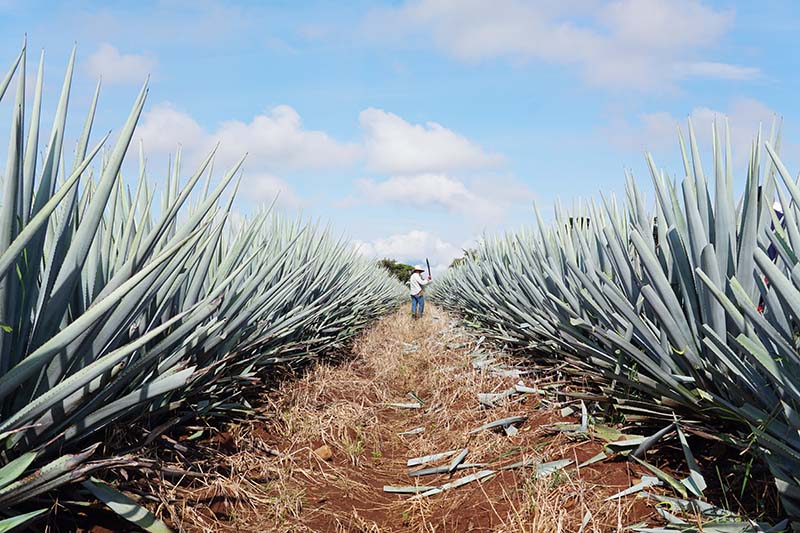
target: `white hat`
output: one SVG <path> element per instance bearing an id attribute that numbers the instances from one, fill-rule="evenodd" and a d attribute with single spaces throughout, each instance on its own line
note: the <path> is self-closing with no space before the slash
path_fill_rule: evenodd
<path id="1" fill-rule="evenodd" d="M 420 265 L 416 265 L 413 267 L 413 271 L 425 272 L 424 271 L 425 269 L 421 266 Z"/>

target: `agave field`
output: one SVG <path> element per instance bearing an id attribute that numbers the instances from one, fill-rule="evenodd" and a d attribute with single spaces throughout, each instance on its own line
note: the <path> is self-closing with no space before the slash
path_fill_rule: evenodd
<path id="1" fill-rule="evenodd" d="M 40 142 L 43 69 L 39 62 L 32 102 L 26 102 L 26 53 L 25 48 L 0 83 L 0 98 L 14 98 L 0 210 L 0 494 L 1 532 L 45 510 L 51 501 L 45 495 L 62 486 L 80 482 L 87 499 L 96 496 L 129 518 L 145 520 L 155 530 L 153 518 L 106 484 L 91 478 L 93 472 L 128 463 L 132 457 L 101 443 L 110 425 L 129 424 L 143 429 L 146 436 L 199 416 L 240 412 L 248 407 L 243 391 L 274 373 L 278 365 L 306 359 L 338 348 L 374 318 L 396 307 L 404 289 L 374 264 L 358 257 L 349 243 L 316 226 L 264 210 L 240 224 L 231 221 L 232 202 L 239 186 L 241 161 L 219 178 L 212 177 L 213 152 L 185 178 L 179 152 L 164 177 L 151 178 L 140 147 L 138 178 L 129 180 L 120 173 L 149 89 L 143 87 L 114 142 L 91 131 L 98 103 L 99 85 L 74 150 L 64 148 L 75 51 L 70 58 L 49 137 Z"/>
<path id="2" fill-rule="evenodd" d="M 558 359 L 573 371 L 602 387 L 614 406 L 630 421 L 679 420 L 699 433 L 714 434 L 754 453 L 768 465 L 787 515 L 800 519 L 800 355 L 797 348 L 800 331 L 800 188 L 779 157 L 780 132 L 774 130 L 767 141 L 758 133 L 751 146 L 744 191 L 735 190 L 728 126 L 714 125 L 712 142 L 713 164 L 707 175 L 693 130 L 689 123 L 688 148 L 681 135 L 682 179 L 672 179 L 647 156 L 655 197 L 650 204 L 629 174 L 624 202 L 608 198 L 584 204 L 571 213 L 557 206 L 553 223 L 545 224 L 537 211 L 538 228 L 484 241 L 477 252 L 436 284 L 436 299 L 494 338 L 545 360 Z"/>

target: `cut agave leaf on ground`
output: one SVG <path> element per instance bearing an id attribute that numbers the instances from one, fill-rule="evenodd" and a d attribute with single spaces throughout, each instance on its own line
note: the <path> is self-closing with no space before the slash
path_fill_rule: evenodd
<path id="1" fill-rule="evenodd" d="M 606 443 L 604 447 L 609 451 L 613 453 L 618 453 L 629 454 L 641 445 L 645 441 L 645 437 L 632 437 L 634 438 L 624 439 Z"/>
<path id="2" fill-rule="evenodd" d="M 684 520 L 671 513 L 662 507 L 656 507 L 656 510 L 660 516 L 666 520 L 670 525 L 677 525 L 684 526 L 688 523 Z"/>
<path id="3" fill-rule="evenodd" d="M 703 497 L 703 492 L 707 487 L 706 482 L 699 470 L 699 467 L 689 446 L 685 435 L 677 423 L 675 425 L 685 458 L 690 471 L 690 475 L 687 479 L 682 479 L 681 482 L 695 497 Z"/>
<path id="4" fill-rule="evenodd" d="M 423 464 L 440 460 L 457 454 L 463 450 L 457 449 L 419 457 L 413 458 L 407 460 L 407 467 L 415 466 Z"/>
<path id="5" fill-rule="evenodd" d="M 590 458 L 578 465 L 578 468 L 582 468 L 586 466 L 589 466 L 596 463 L 604 460 L 608 458 L 608 456 L 605 452 L 601 452 Z"/>
<path id="6" fill-rule="evenodd" d="M 388 493 L 409 494 L 416 494 L 432 490 L 436 488 L 435 486 L 391 486 L 385 485 L 383 487 L 383 491 Z"/>
<path id="7" fill-rule="evenodd" d="M 448 473 L 452 473 L 463 461 L 469 452 L 468 448 L 465 448 L 453 459 L 448 468 Z"/>
<path id="8" fill-rule="evenodd" d="M 612 501 L 629 495 L 638 493 L 647 488 L 658 485 L 662 483 L 659 478 L 651 476 L 643 476 L 638 483 L 607 498 L 605 501 Z"/>
<path id="9" fill-rule="evenodd" d="M 646 461 L 634 456 L 629 456 L 634 460 L 652 472 L 659 479 L 664 482 L 681 495 L 684 499 L 687 498 L 688 494 L 686 487 L 670 475 Z"/>
<path id="10" fill-rule="evenodd" d="M 581 423 L 579 431 L 580 433 L 585 434 L 588 432 L 589 425 L 589 421 L 588 412 L 584 402 L 581 400 Z"/>
<path id="11" fill-rule="evenodd" d="M 131 522 L 149 533 L 170 533 L 170 530 L 165 524 L 159 520 L 148 510 L 124 494 L 110 486 L 96 479 L 92 479 L 85 481 L 82 485 L 117 514 L 123 518 Z"/>
<path id="12" fill-rule="evenodd" d="M 592 430 L 595 435 L 601 439 L 610 442 L 616 441 L 620 440 L 623 435 L 619 430 L 600 424 L 596 424 L 592 426 Z"/>
<path id="13" fill-rule="evenodd" d="M 493 421 L 483 425 L 470 431 L 469 434 L 475 434 L 488 429 L 501 428 L 513 424 L 521 423 L 527 420 L 527 416 L 515 416 L 506 418 Z"/>
<path id="14" fill-rule="evenodd" d="M 498 470 L 508 470 L 520 468 L 525 468 L 535 466 L 541 463 L 538 460 L 531 458 L 525 459 L 499 468 Z"/>
<path id="15" fill-rule="evenodd" d="M 591 511 L 587 510 L 584 515 L 582 519 L 581 524 L 579 528 L 577 533 L 583 533 L 586 528 L 591 520 L 592 516 L 592 515 Z"/>
<path id="16" fill-rule="evenodd" d="M 637 447 L 631 454 L 632 457 L 640 458 L 659 441 L 672 431 L 674 430 L 675 424 L 671 424 L 652 435 L 643 439 Z"/>
<path id="17" fill-rule="evenodd" d="M 779 529 L 775 527 L 763 526 L 754 522 L 740 521 L 708 521 L 699 526 L 690 525 L 672 524 L 666 527 L 660 528 L 633 528 L 634 531 L 642 533 L 673 533 L 677 532 L 688 533 L 785 533 L 787 531 L 788 522 Z"/>
<path id="18" fill-rule="evenodd" d="M 538 479 L 547 477 L 559 471 L 572 464 L 573 460 L 560 460 L 538 464 L 535 470 L 535 477 Z"/>
<path id="19" fill-rule="evenodd" d="M 426 497 L 435 495 L 450 489 L 457 488 L 472 482 L 482 480 L 497 473 L 493 470 L 483 470 L 476 473 L 465 476 L 444 484 L 439 487 L 430 490 L 422 493 L 415 497 Z"/>
<path id="20" fill-rule="evenodd" d="M 418 427 L 410 430 L 398 433 L 398 435 L 404 436 L 420 434 L 425 432 L 425 428 L 423 427 Z"/>
<path id="21" fill-rule="evenodd" d="M 445 465 L 443 466 L 420 469 L 407 472 L 408 475 L 413 477 L 445 473 L 449 473 L 449 465 Z M 460 470 L 476 468 L 484 468 L 487 463 L 464 463 L 457 465 L 456 470 Z"/>
<path id="22" fill-rule="evenodd" d="M 390 407 L 398 408 L 403 409 L 419 409 L 422 407 L 420 403 L 415 402 L 413 403 L 388 403 L 387 405 Z"/>

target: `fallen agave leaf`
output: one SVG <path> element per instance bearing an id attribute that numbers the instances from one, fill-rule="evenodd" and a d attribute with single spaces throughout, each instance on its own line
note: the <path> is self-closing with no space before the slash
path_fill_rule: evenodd
<path id="1" fill-rule="evenodd" d="M 673 477 L 655 466 L 635 456 L 631 456 L 631 458 L 652 472 L 657 477 L 669 485 L 684 498 L 688 496 L 686 487 Z"/>
<path id="2" fill-rule="evenodd" d="M 517 394 L 516 388 L 512 388 L 500 393 L 477 393 L 478 401 L 482 404 L 492 406 L 492 407 L 496 405 L 496 403 L 516 394 Z"/>
<path id="3" fill-rule="evenodd" d="M 465 447 L 453 460 L 448 467 L 447 473 L 452 473 L 457 467 L 464 459 L 468 453 L 469 450 Z"/>
<path id="4" fill-rule="evenodd" d="M 687 525 L 687 522 L 681 519 L 675 515 L 671 513 L 662 507 L 656 507 L 656 510 L 660 516 L 666 520 L 669 524 L 674 525 Z"/>
<path id="5" fill-rule="evenodd" d="M 441 493 L 446 490 L 459 487 L 467 484 L 471 482 L 483 479 L 496 473 L 494 470 L 482 470 L 482 471 L 472 474 L 466 476 L 445 484 L 441 486 L 422 493 L 414 497 L 419 498 L 426 497 Z"/>
<path id="6" fill-rule="evenodd" d="M 496 420 L 483 425 L 470 431 L 469 434 L 475 434 L 485 430 L 509 425 L 523 422 L 527 420 L 527 416 L 515 416 L 512 417 Z"/>
<path id="7" fill-rule="evenodd" d="M 604 501 L 610 501 L 622 498 L 623 497 L 640 492 L 647 488 L 661 484 L 661 480 L 659 478 L 651 476 L 642 476 L 640 482 L 609 497 Z"/>
<path id="8" fill-rule="evenodd" d="M 600 452 L 598 454 L 578 465 L 578 468 L 582 468 L 601 461 L 609 457 L 605 452 Z"/>
<path id="9" fill-rule="evenodd" d="M 408 459 L 407 464 L 408 467 L 415 466 L 439 460 L 457 454 L 462 450 L 452 450 L 435 454 Z"/>
<path id="10" fill-rule="evenodd" d="M 383 491 L 388 493 L 409 494 L 416 494 L 437 488 L 434 486 L 391 486 L 385 485 L 383 487 Z"/>
<path id="11" fill-rule="evenodd" d="M 398 433 L 398 435 L 404 436 L 408 435 L 411 435 L 420 434 L 425 432 L 425 428 L 423 427 L 418 427 L 410 430 Z"/>
<path id="12" fill-rule="evenodd" d="M 585 403 L 581 400 L 581 423 L 579 433 L 586 434 L 588 430 L 588 412 L 586 408 Z"/>
<path id="13" fill-rule="evenodd" d="M 412 403 L 390 403 L 386 404 L 387 406 L 392 407 L 404 409 L 419 409 L 421 408 L 421 404 L 416 402 Z"/>
<path id="14" fill-rule="evenodd" d="M 538 461 L 534 459 L 524 459 L 526 460 L 519 461 L 499 468 L 499 470 L 509 470 L 519 468 L 524 468 L 536 465 L 538 464 Z"/>
<path id="15" fill-rule="evenodd" d="M 566 460 L 560 460 L 544 463 L 537 465 L 535 472 L 535 478 L 543 478 L 548 476 L 570 465 L 574 461 L 564 459 Z"/>
<path id="16" fill-rule="evenodd" d="M 630 455 L 639 459 L 644 454 L 661 439 L 675 429 L 675 424 L 672 423 L 655 433 L 641 440 L 639 446 Z"/>
<path id="17" fill-rule="evenodd" d="M 555 422 L 557 423 L 540 426 L 548 431 L 579 434 L 582 428 L 580 424 L 569 423 L 565 422 Z"/>
<path id="18" fill-rule="evenodd" d="M 410 397 L 418 403 L 422 405 L 425 405 L 426 402 L 424 401 L 412 391 L 411 390 L 408 394 Z"/>
<path id="19" fill-rule="evenodd" d="M 592 517 L 592 515 L 591 511 L 587 510 L 583 517 L 580 528 L 579 529 L 577 533 L 583 533 L 586 527 L 589 523 Z"/>
<path id="20" fill-rule="evenodd" d="M 604 447 L 607 450 L 613 453 L 618 453 L 627 454 L 634 450 L 644 441 L 645 437 L 637 437 L 618 440 L 606 443 Z"/>
<path id="21" fill-rule="evenodd" d="M 420 469 L 407 472 L 408 475 L 413 477 L 437 474 L 445 473 L 449 473 L 449 465 Z M 460 470 L 474 468 L 484 468 L 487 463 L 464 463 L 457 465 L 456 470 Z"/>
<path id="22" fill-rule="evenodd" d="M 608 426 L 596 424 L 593 427 L 593 431 L 596 436 L 603 440 L 610 442 L 620 440 L 623 435 L 621 432 L 615 429 Z"/>
<path id="23" fill-rule="evenodd" d="M 676 421 L 675 426 L 690 473 L 688 478 L 680 480 L 685 487 L 697 497 L 703 497 L 703 491 L 707 488 L 706 481 L 700 472 L 699 467 L 690 449 L 685 435 Z"/>

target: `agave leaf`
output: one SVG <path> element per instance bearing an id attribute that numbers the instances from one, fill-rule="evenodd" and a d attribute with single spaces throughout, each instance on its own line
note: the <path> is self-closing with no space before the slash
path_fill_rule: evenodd
<path id="1" fill-rule="evenodd" d="M 665 472 L 646 461 L 634 456 L 631 456 L 634 460 L 652 472 L 657 478 L 666 483 L 684 498 L 688 497 L 687 490 L 685 486 L 674 478 Z"/>
<path id="2" fill-rule="evenodd" d="M 9 462 L 0 469 L 0 488 L 4 487 L 19 478 L 35 459 L 37 456 L 37 452 L 28 452 Z"/>
<path id="3" fill-rule="evenodd" d="M 703 497 L 703 492 L 707 487 L 705 480 L 700 471 L 693 454 L 689 446 L 686 437 L 676 420 L 675 426 L 681 445 L 685 457 L 690 470 L 690 477 L 680 481 L 697 497 Z"/>
<path id="4" fill-rule="evenodd" d="M 83 487 L 90 491 L 93 495 L 104 503 L 121 517 L 131 522 L 149 533 L 169 533 L 170 529 L 161 521 L 155 517 L 152 513 L 129 497 L 109 485 L 94 478 L 83 482 Z"/>
<path id="5" fill-rule="evenodd" d="M 48 509 L 41 509 L 39 510 L 33 511 L 26 513 L 1 520 L 0 521 L 0 533 L 4 533 L 12 530 L 24 524 L 46 512 Z"/>

